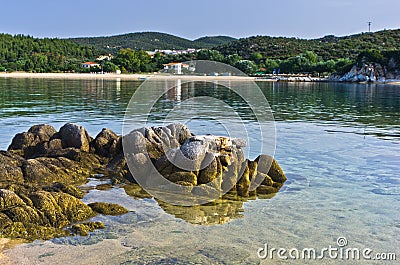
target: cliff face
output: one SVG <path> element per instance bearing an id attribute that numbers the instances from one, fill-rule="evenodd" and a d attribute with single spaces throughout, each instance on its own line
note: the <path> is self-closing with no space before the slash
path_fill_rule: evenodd
<path id="1" fill-rule="evenodd" d="M 361 67 L 356 65 L 352 68 L 349 72 L 342 76 L 334 75 L 329 78 L 333 81 L 352 82 L 387 82 L 396 80 L 400 80 L 400 63 L 395 60 L 394 58 L 390 58 L 387 63 L 383 65 L 379 63 L 363 63 Z"/>

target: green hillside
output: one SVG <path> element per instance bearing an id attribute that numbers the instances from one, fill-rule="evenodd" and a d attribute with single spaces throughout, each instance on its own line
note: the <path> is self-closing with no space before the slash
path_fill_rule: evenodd
<path id="1" fill-rule="evenodd" d="M 121 35 L 102 37 L 80 38 L 75 38 L 69 39 L 77 44 L 84 45 L 91 45 L 100 50 L 105 50 L 115 54 L 122 48 L 129 48 L 139 50 L 150 50 L 150 51 L 158 49 L 172 49 L 205 48 L 210 48 L 236 40 L 233 38 L 221 36 L 213 37 L 206 37 L 193 41 L 187 39 L 164 33 L 154 32 L 140 32 L 138 33 L 132 33 Z"/>
<path id="2" fill-rule="evenodd" d="M 46 72 L 71 71 L 77 70 L 82 62 L 94 58 L 99 54 L 93 47 L 81 46 L 69 41 L 65 40 L 45 38 L 44 39 L 34 38 L 29 36 L 19 35 L 0 34 L 0 71 L 4 71 L 6 69 L 9 71 L 23 71 Z"/>
<path id="3" fill-rule="evenodd" d="M 195 44 L 196 42 L 200 47 L 209 48 L 210 48 L 226 44 L 231 43 L 237 40 L 235 38 L 227 36 L 207 36 L 194 40 Z"/>
<path id="4" fill-rule="evenodd" d="M 371 49 L 382 50 L 400 50 L 400 29 L 395 30 L 386 30 L 373 33 L 364 33 L 343 37 L 328 36 L 318 39 L 302 39 L 282 37 L 254 36 L 254 37 L 244 38 L 234 42 L 219 46 L 215 49 L 219 51 L 224 55 L 237 54 L 243 58 L 247 59 L 251 59 L 255 57 L 259 57 L 273 59 L 287 59 L 299 55 L 308 51 L 312 51 L 324 60 L 346 58 L 355 59 L 363 51 Z"/>

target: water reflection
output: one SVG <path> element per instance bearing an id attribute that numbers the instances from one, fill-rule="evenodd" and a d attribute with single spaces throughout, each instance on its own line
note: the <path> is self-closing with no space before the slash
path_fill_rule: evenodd
<path id="1" fill-rule="evenodd" d="M 244 214 L 243 203 L 250 200 L 263 199 L 272 199 L 276 194 L 262 195 L 253 195 L 246 198 L 238 196 L 235 192 L 231 192 L 226 194 L 221 198 L 212 202 L 203 205 L 189 206 L 180 206 L 169 204 L 159 200 L 156 200 L 159 206 L 167 213 L 192 224 L 201 225 L 218 225 L 227 223 L 235 219 L 243 218 Z M 131 184 L 123 186 L 126 194 L 137 199 L 150 199 L 153 197 L 136 184 Z"/>
<path id="2" fill-rule="evenodd" d="M 118 133 L 121 133 L 122 123 L 128 102 L 141 82 L 122 80 L 87 80 L 39 79 L 22 79 L 0 78 L 0 127 L 5 128 L 0 134 L 0 141 L 1 149 L 6 149 L 14 134 L 29 129 L 33 124 L 48 123 L 57 127 L 66 122 L 73 122 L 80 123 L 88 129 L 90 134 L 97 134 L 103 127 L 107 127 Z M 400 87 L 392 85 L 359 84 L 317 83 L 287 83 L 259 82 L 258 84 L 271 105 L 276 121 L 305 121 L 325 126 L 333 125 L 342 127 L 353 128 L 352 132 L 364 134 L 373 136 L 394 141 L 400 141 Z M 168 92 L 153 108 L 152 119 L 162 119 L 173 107 L 186 99 L 199 96 L 209 96 L 222 100 L 237 110 L 239 115 L 247 122 L 252 122 L 254 118 L 243 100 L 224 86 L 229 87 L 229 82 L 221 82 L 217 85 L 206 82 L 184 82 L 172 84 L 166 80 L 162 85 L 167 87 Z M 214 112 L 219 113 L 216 108 Z"/>

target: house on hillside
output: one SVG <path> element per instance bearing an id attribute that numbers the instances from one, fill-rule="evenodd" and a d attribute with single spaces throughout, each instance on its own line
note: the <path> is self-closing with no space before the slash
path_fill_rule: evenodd
<path id="1" fill-rule="evenodd" d="M 86 62 L 81 64 L 82 67 L 87 69 L 94 68 L 99 68 L 101 67 L 100 64 L 99 64 L 95 62 Z"/>
<path id="2" fill-rule="evenodd" d="M 111 54 L 107 54 L 109 55 L 101 55 L 97 58 L 95 59 L 98 61 L 103 61 L 105 60 L 110 61 L 115 57 Z"/>
<path id="3" fill-rule="evenodd" d="M 173 63 L 163 64 L 164 68 L 164 71 L 171 73 L 180 75 L 181 74 L 183 69 L 189 70 L 190 67 L 189 64 L 175 62 L 171 62 Z"/>

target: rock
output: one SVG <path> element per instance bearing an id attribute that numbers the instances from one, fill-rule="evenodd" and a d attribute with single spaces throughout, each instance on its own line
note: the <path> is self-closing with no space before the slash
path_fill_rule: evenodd
<path id="1" fill-rule="evenodd" d="M 178 171 L 184 170 L 180 168 L 175 165 L 175 159 L 179 149 L 171 149 L 163 156 L 158 159 L 154 164 L 155 167 L 159 173 L 163 176 L 168 179 L 168 176 Z"/>
<path id="2" fill-rule="evenodd" d="M 20 206 L 24 206 L 26 205 L 24 202 L 18 195 L 11 191 L 10 190 L 0 189 L 0 212 L 7 210 L 14 207 Z"/>
<path id="3" fill-rule="evenodd" d="M 85 194 L 84 192 L 75 186 L 73 185 L 69 185 L 57 182 L 50 187 L 44 188 L 46 191 L 55 192 L 60 192 L 60 191 L 73 196 L 76 198 L 80 199 L 84 199 L 83 198 Z"/>
<path id="4" fill-rule="evenodd" d="M 146 139 L 142 133 L 138 131 L 133 131 L 128 134 L 129 135 L 124 136 L 122 140 L 124 144 L 123 143 L 125 153 L 130 154 L 146 153 L 147 152 L 146 145 Z"/>
<path id="5" fill-rule="evenodd" d="M 41 155 L 45 153 L 45 143 L 50 141 L 57 133 L 57 132 L 52 126 L 44 124 L 36 125 L 31 127 L 28 132 L 21 133 L 16 135 L 13 139 L 11 144 L 8 148 L 8 150 L 20 150 L 25 158 L 32 158 L 36 156 Z"/>
<path id="6" fill-rule="evenodd" d="M 267 186 L 273 186 L 273 182 L 274 183 L 270 176 L 267 175 L 260 172 L 257 172 L 257 178 L 259 175 L 261 179 L 262 178 L 263 179 L 261 184 Z"/>
<path id="7" fill-rule="evenodd" d="M 340 78 L 333 79 L 334 81 L 339 80 L 337 81 L 352 82 L 386 82 L 387 79 L 394 79 L 395 77 L 396 70 L 392 71 L 387 71 L 388 67 L 392 69 L 392 70 L 397 68 L 391 68 L 390 65 L 394 62 L 394 58 L 391 58 L 388 63 L 385 67 L 378 63 L 364 64 L 360 66 L 353 66 L 351 70 Z"/>
<path id="8" fill-rule="evenodd" d="M 91 139 L 84 127 L 80 125 L 70 123 L 66 123 L 63 127 L 62 126 L 59 132 L 60 138 L 62 141 L 63 147 L 66 148 L 71 147 L 80 149 L 80 150 L 85 152 L 89 152 L 90 148 L 89 144 L 91 140 Z"/>
<path id="9" fill-rule="evenodd" d="M 88 236 L 90 231 L 91 232 L 92 232 L 97 229 L 104 229 L 105 227 L 103 223 L 101 222 L 86 222 L 84 223 L 78 224 L 74 224 L 70 229 L 70 230 L 72 233 L 73 234 L 83 236 Z"/>
<path id="10" fill-rule="evenodd" d="M 128 210 L 125 208 L 117 204 L 108 203 L 100 202 L 96 202 L 88 205 L 88 206 L 92 208 L 92 210 L 98 213 L 106 215 L 110 215 L 115 216 L 124 214 L 128 213 Z"/>
<path id="11" fill-rule="evenodd" d="M 245 167 L 244 171 L 241 177 L 237 183 L 236 185 L 236 189 L 239 196 L 245 197 L 249 196 L 250 188 L 250 170 L 246 161 L 243 166 Z"/>
<path id="12" fill-rule="evenodd" d="M 198 184 L 206 184 L 213 181 L 218 177 L 218 178 L 222 178 L 222 166 L 219 157 L 214 157 L 214 155 L 210 153 L 207 153 L 213 157 L 213 159 L 211 163 L 207 163 L 208 159 L 204 161 L 209 165 L 202 165 L 201 168 L 203 168 L 199 173 L 198 180 Z M 226 157 L 224 160 L 226 161 Z"/>
<path id="13" fill-rule="evenodd" d="M 0 182 L 13 183 L 22 183 L 24 180 L 23 173 L 20 167 L 22 164 L 23 159 L 21 158 L 17 158 L 13 157 L 13 155 L 8 152 L 0 152 Z"/>
<path id="14" fill-rule="evenodd" d="M 3 211 L 14 223 L 16 222 L 20 222 L 24 224 L 46 225 L 46 221 L 43 217 L 43 214 L 35 209 L 29 206 L 24 205 L 26 206 L 19 206 L 11 208 L 7 210 Z"/>
<path id="15" fill-rule="evenodd" d="M 39 125 L 35 125 L 31 127 L 28 131 L 30 133 L 34 134 L 38 138 L 40 142 L 49 141 L 54 137 L 57 132 L 54 127 L 51 126 L 46 124 L 43 124 Z"/>
<path id="16" fill-rule="evenodd" d="M 266 155 L 260 155 L 255 161 L 259 162 L 258 163 L 258 171 L 267 175 L 275 182 L 281 183 L 283 184 L 287 179 L 281 168 L 278 163 L 273 157 Z"/>
<path id="17" fill-rule="evenodd" d="M 123 179 L 121 178 L 127 177 L 129 170 L 127 166 L 125 158 L 123 154 L 120 154 L 118 155 L 109 161 L 106 167 L 106 174 L 114 178 Z"/>
<path id="18" fill-rule="evenodd" d="M 238 200 L 217 199 L 216 201 L 202 205 L 198 205 L 190 207 L 185 207 L 184 209 L 180 206 L 173 205 L 160 201 L 157 202 L 163 210 L 168 213 L 173 215 L 178 218 L 182 219 L 190 223 L 200 225 L 217 225 L 226 223 L 235 219 L 243 217 L 243 202 Z"/>
<path id="19" fill-rule="evenodd" d="M 98 154 L 99 156 L 108 157 L 114 157 L 114 156 L 122 151 L 121 144 L 121 138 L 119 137 L 112 131 L 110 129 L 104 128 L 96 137 L 94 141 L 92 142 L 92 146 L 94 150 L 94 153 Z"/>
<path id="20" fill-rule="evenodd" d="M 55 198 L 63 213 L 71 223 L 83 221 L 95 216 L 95 214 L 91 209 L 91 208 L 78 199 L 68 194 L 62 193 L 52 193 L 53 197 Z"/>
<path id="21" fill-rule="evenodd" d="M 265 195 L 277 193 L 279 189 L 269 186 L 262 185 L 257 188 L 257 194 Z"/>
<path id="22" fill-rule="evenodd" d="M 37 138 L 34 137 L 36 136 L 32 133 L 26 132 L 23 133 L 19 133 L 15 135 L 10 146 L 8 148 L 9 152 L 11 150 L 24 150 L 30 147 L 35 146 L 41 141 Z"/>
<path id="23" fill-rule="evenodd" d="M 186 184 L 185 186 L 196 186 L 198 182 L 197 180 L 197 176 L 192 172 L 188 172 L 183 171 L 179 172 L 175 172 L 168 176 L 168 180 L 174 183 L 182 182 Z"/>
<path id="24" fill-rule="evenodd" d="M 186 125 L 180 124 L 172 124 L 167 126 L 167 127 L 170 131 L 172 136 L 177 140 L 180 145 L 182 145 L 188 138 L 192 137 L 192 134 L 190 132 L 190 131 Z"/>
<path id="25" fill-rule="evenodd" d="M 256 198 L 256 193 L 269 196 L 279 190 L 287 179 L 276 161 L 270 156 L 261 155 L 254 161 L 245 160 L 242 148 L 246 146 L 246 142 L 239 139 L 209 135 L 193 136 L 185 125 L 173 124 L 166 127 L 145 127 L 132 132 L 122 138 L 108 129 L 103 129 L 93 141 L 82 126 L 74 124 L 65 124 L 58 133 L 50 125 L 39 125 L 31 127 L 28 132 L 16 135 L 8 151 L 0 151 L 0 236 L 24 238 L 28 240 L 45 239 L 72 234 L 86 235 L 90 232 L 105 225 L 98 223 L 75 223 L 85 221 L 97 214 L 119 215 L 129 211 L 120 205 L 97 202 L 86 206 L 81 200 L 85 193 L 77 187 L 86 182 L 89 177 L 111 179 L 110 183 L 139 183 L 161 194 L 168 188 L 167 196 L 174 198 L 181 193 L 204 200 L 221 198 L 223 191 L 236 200 L 243 201 Z M 148 193 L 129 185 L 125 185 L 126 193 L 139 198 L 153 198 Z M 96 186 L 99 190 L 113 188 L 110 184 Z M 155 178 L 160 173 L 165 179 Z M 168 180 L 176 184 L 172 186 Z"/>
<path id="26" fill-rule="evenodd" d="M 124 186 L 124 190 L 126 194 L 133 197 L 137 199 L 145 199 L 143 198 L 151 199 L 153 196 L 147 193 L 142 187 L 137 184 L 128 184 Z"/>
<path id="27" fill-rule="evenodd" d="M 37 209 L 46 218 L 40 218 L 40 222 L 45 225 L 50 225 L 57 228 L 61 228 L 70 223 L 75 222 L 82 221 L 91 217 L 95 215 L 91 208 L 86 205 L 78 199 L 68 194 L 60 192 L 53 192 L 40 191 L 32 193 L 28 196 L 32 202 L 34 209 Z"/>
<path id="28" fill-rule="evenodd" d="M 12 221 L 7 215 L 1 212 L 0 213 L 0 231 L 2 231 L 8 226 L 12 225 L 13 222 Z"/>
<path id="29" fill-rule="evenodd" d="M 81 156 L 81 152 L 79 149 L 75 148 L 67 148 L 63 149 L 54 149 L 48 150 L 48 151 L 45 155 L 45 156 L 53 158 L 57 158 L 62 157 L 72 160 L 77 161 L 79 160 Z"/>
<path id="30" fill-rule="evenodd" d="M 40 183 L 44 184 L 49 183 L 56 181 L 57 177 L 53 172 L 44 165 L 37 160 L 35 159 L 29 159 L 23 162 L 22 169 L 25 181 L 32 183 L 32 182 L 36 183 Z"/>
<path id="31" fill-rule="evenodd" d="M 43 185 L 47 185 L 51 183 L 58 182 L 66 184 L 80 183 L 84 181 L 90 174 L 90 170 L 93 165 L 85 165 L 90 168 L 83 168 L 80 164 L 63 157 L 55 158 L 41 157 L 34 159 L 29 159 L 24 161 L 21 167 L 25 181 L 32 183 L 37 183 Z"/>

